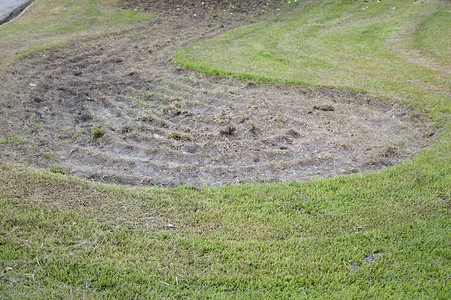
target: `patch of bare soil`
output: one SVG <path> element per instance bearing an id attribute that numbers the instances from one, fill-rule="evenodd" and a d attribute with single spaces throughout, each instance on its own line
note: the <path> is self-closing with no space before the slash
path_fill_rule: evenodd
<path id="1" fill-rule="evenodd" d="M 218 7 L 201 5 L 196 1 L 184 1 L 195 4 L 189 14 L 181 13 L 186 8 L 181 1 L 125 1 L 122 5 L 159 12 L 161 17 L 118 34 L 111 34 L 73 42 L 69 47 L 55 49 L 22 60 L 1 79 L 0 86 L 0 141 L 0 163 L 26 163 L 90 179 L 128 184 L 145 184 L 163 186 L 192 185 L 217 185 L 246 182 L 301 180 L 380 169 L 403 161 L 428 144 L 433 133 L 432 123 L 408 106 L 381 101 L 363 94 L 340 90 L 253 83 L 207 75 L 184 69 L 174 63 L 172 57 L 179 48 L 199 39 L 214 36 L 230 28 L 258 20 L 261 16 L 253 11 L 261 11 L 262 2 L 255 0 L 256 5 L 246 11 L 237 6 L 233 12 L 224 12 L 223 1 Z M 276 12 L 278 5 L 271 7 Z"/>
<path id="2" fill-rule="evenodd" d="M 226 14 L 241 14 L 242 17 L 253 17 L 260 16 L 268 12 L 272 12 L 276 10 L 280 10 L 288 1 L 284 0 L 206 0 L 202 1 L 196 0 L 169 0 L 165 1 L 159 0 L 122 0 L 120 6 L 125 9 L 138 9 L 144 11 L 148 11 L 162 15 L 169 16 L 186 16 L 210 18 L 216 19 Z"/>

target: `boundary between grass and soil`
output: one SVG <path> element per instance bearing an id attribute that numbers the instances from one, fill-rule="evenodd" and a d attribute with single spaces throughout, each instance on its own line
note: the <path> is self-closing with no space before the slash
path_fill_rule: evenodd
<path id="1" fill-rule="evenodd" d="M 18 18 L 30 8 L 36 1 L 37 0 L 29 0 L 17 8 L 12 11 L 7 17 L 2 20 L 0 20 L 0 27 L 9 23 L 13 21 Z"/>

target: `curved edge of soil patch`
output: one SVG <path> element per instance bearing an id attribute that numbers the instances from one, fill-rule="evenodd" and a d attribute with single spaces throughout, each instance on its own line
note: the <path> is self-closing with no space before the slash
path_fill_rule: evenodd
<path id="1" fill-rule="evenodd" d="M 30 7 L 34 4 L 35 0 L 29 0 L 14 10 L 5 18 L 1 20 L 0 21 L 0 26 L 1 26 L 5 25 L 19 17 Z"/>
<path id="2" fill-rule="evenodd" d="M 397 102 L 395 106 L 362 92 L 322 87 L 307 87 L 274 83 L 256 83 L 218 76 L 179 67 L 170 57 L 181 47 L 199 39 L 217 34 L 244 21 L 241 16 L 227 15 L 223 18 L 163 17 L 157 21 L 136 28 L 136 35 L 128 35 L 119 32 L 101 41 L 96 36 L 73 42 L 72 47 L 54 49 L 43 54 L 36 54 L 18 62 L 5 76 L 0 88 L 8 86 L 0 111 L 8 121 L 0 133 L 5 135 L 0 148 L 0 162 L 30 163 L 36 167 L 49 168 L 52 173 L 63 173 L 100 182 L 167 187 L 183 185 L 196 186 L 215 186 L 244 183 L 301 181 L 317 178 L 380 170 L 405 161 L 424 147 L 428 146 L 433 133 L 423 115 L 412 108 Z"/>

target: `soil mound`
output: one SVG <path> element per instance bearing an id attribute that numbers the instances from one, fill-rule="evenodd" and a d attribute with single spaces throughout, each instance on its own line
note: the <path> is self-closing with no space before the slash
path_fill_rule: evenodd
<path id="1" fill-rule="evenodd" d="M 212 76 L 184 69 L 173 63 L 172 56 L 179 48 L 201 38 L 210 37 L 253 19 L 242 14 L 208 14 L 209 18 L 197 18 L 187 14 L 173 15 L 163 14 L 157 19 L 120 33 L 74 41 L 72 45 L 25 58 L 6 74 L 0 83 L 0 102 L 1 136 L 0 162 L 21 162 L 91 179 L 129 184 L 146 184 L 162 186 L 193 185 L 217 185 L 246 182 L 301 180 L 378 169 L 404 161 L 429 143 L 432 124 L 409 107 L 377 100 L 362 94 L 324 88 L 314 89 L 273 84 L 259 84 Z M 139 1 L 139 9 L 167 10 L 169 4 L 176 13 L 181 1 Z M 129 7 L 137 1 L 128 1 L 122 5 Z M 223 5 L 214 11 L 223 11 Z"/>

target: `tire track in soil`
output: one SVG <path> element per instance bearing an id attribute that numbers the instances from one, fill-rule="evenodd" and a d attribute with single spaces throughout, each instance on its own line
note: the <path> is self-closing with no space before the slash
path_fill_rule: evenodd
<path id="1" fill-rule="evenodd" d="M 136 26 L 131 30 L 75 41 L 68 47 L 55 49 L 23 59 L 5 75 L 0 86 L 1 100 L 0 117 L 3 125 L 0 131 L 4 141 L 17 135 L 24 143 L 2 143 L 0 153 L 2 163 L 23 163 L 46 168 L 59 164 L 65 173 L 89 179 L 135 185 L 140 184 L 163 186 L 192 185 L 219 185 L 236 183 L 302 180 L 381 169 L 404 161 L 429 144 L 433 133 L 432 122 L 408 106 L 378 100 L 364 94 L 326 88 L 311 88 L 246 82 L 229 78 L 221 78 L 181 68 L 171 59 L 177 50 L 196 40 L 212 37 L 234 27 L 260 20 L 261 1 L 255 0 L 254 10 L 246 11 L 239 7 L 224 9 L 224 1 L 217 6 L 201 7 L 197 2 L 186 0 L 184 4 L 157 0 L 137 7 L 159 12 L 159 18 Z M 106 134 L 100 138 L 94 138 L 91 131 L 100 127 Z M 335 110 L 325 111 L 313 107 L 330 104 Z M 44 153 L 54 153 L 56 158 L 46 159 Z M 127 8 L 134 7 L 133 0 L 124 4 Z M 278 8 L 274 5 L 265 10 Z"/>

